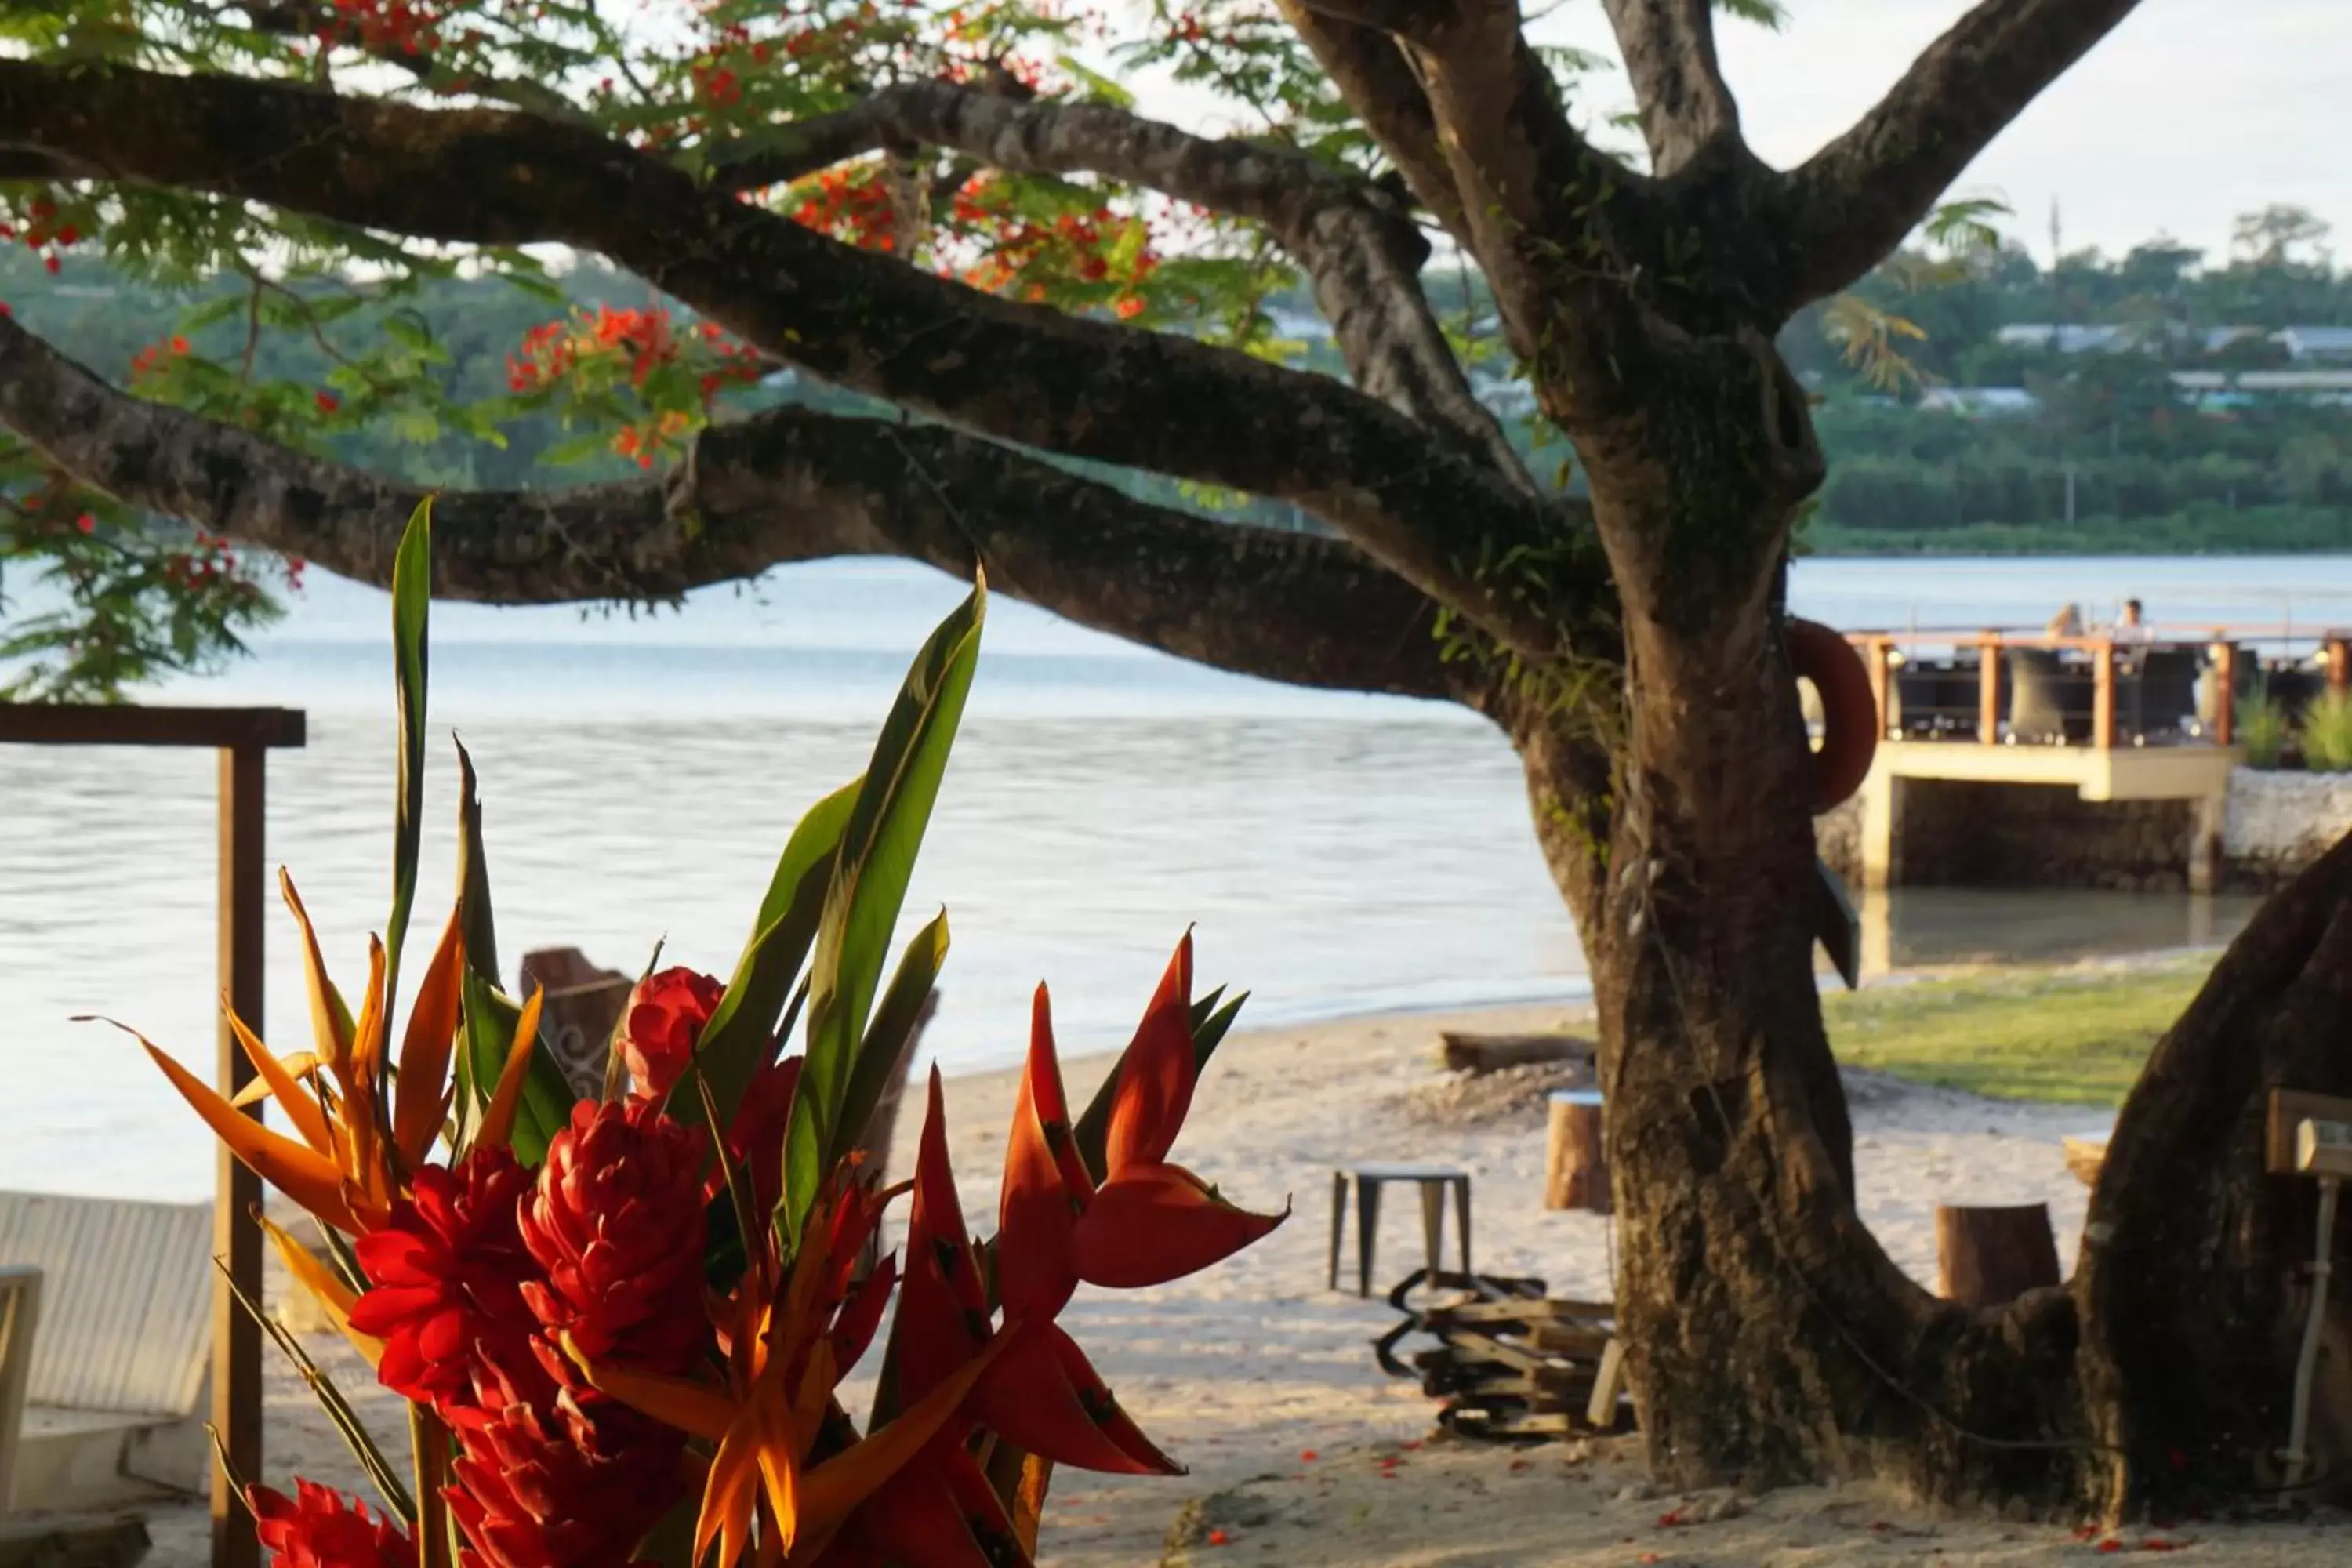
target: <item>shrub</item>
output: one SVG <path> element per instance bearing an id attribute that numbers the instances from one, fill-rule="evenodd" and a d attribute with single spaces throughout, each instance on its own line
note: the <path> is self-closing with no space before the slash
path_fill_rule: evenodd
<path id="1" fill-rule="evenodd" d="M 2249 765 L 2258 769 L 2269 770 L 2278 768 L 2293 731 L 2283 706 L 2268 693 L 2265 684 L 2257 683 L 2239 709 L 2236 737 L 2245 750 Z"/>
<path id="2" fill-rule="evenodd" d="M 2318 772 L 2352 772 L 2352 693 L 2330 689 L 2315 700 L 2306 712 L 2302 731 L 2302 747 L 2306 767 Z"/>

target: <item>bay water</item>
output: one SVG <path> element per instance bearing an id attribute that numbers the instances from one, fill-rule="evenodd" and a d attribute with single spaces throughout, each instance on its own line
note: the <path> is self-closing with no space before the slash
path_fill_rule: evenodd
<path id="1" fill-rule="evenodd" d="M 1584 983 L 1580 947 L 1538 858 L 1517 760 L 1484 722 L 1444 705 L 1297 690 L 1181 664 L 998 599 L 971 707 L 908 900 L 908 924 L 948 908 L 953 942 L 928 1049 L 949 1071 L 1007 1064 L 1024 1048 L 1030 990 L 1048 980 L 1066 1054 L 1121 1045 L 1180 935 L 1195 925 L 1202 983 L 1250 990 L 1245 1023 L 1579 996 Z M 525 950 L 575 945 L 602 965 L 635 974 L 651 954 L 723 973 L 732 965 L 783 839 L 809 803 L 858 772 L 913 651 L 963 590 L 941 575 L 896 563 L 843 562 L 789 569 L 751 590 L 711 590 L 656 616 L 436 606 L 425 872 L 407 971 L 413 979 L 446 912 L 454 865 L 455 731 L 480 771 L 491 881 L 508 981 Z M 123 1035 L 70 1016 L 106 1013 L 207 1071 L 215 1042 L 215 761 L 207 753 L 0 746 L 0 1187 L 164 1197 L 201 1196 L 210 1179 L 209 1138 Z M 320 576 L 234 668 L 140 695 L 154 701 L 294 705 L 309 713 L 309 745 L 269 761 L 268 858 L 292 870 L 347 993 L 364 980 L 366 939 L 387 911 L 394 754 L 386 595 Z M 2352 556 L 2307 558 L 1800 562 L 1790 589 L 1797 611 L 1846 628 L 2036 625 L 2070 599 L 2096 619 L 2136 595 L 2158 624 L 2352 625 Z M 2226 937 L 2243 905 L 2181 898 L 1912 889 L 1890 900 L 1897 964 L 2134 952 Z M 309 1043 L 292 923 L 272 901 L 266 1033 L 282 1051 Z"/>

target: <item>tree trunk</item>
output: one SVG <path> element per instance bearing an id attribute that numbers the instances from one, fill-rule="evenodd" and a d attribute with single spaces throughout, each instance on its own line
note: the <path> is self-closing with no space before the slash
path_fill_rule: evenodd
<path id="1" fill-rule="evenodd" d="M 1626 679 L 1622 717 L 1548 701 L 1512 727 L 1530 779 L 1540 843 L 1577 919 L 1594 983 L 1612 1189 L 1622 1237 L 1616 1305 L 1650 1461 L 1666 1484 L 1766 1486 L 1877 1472 L 1946 1499 L 2024 1495 L 2048 1505 L 2070 1492 L 2080 1405 L 2072 1395 L 2073 1315 L 2063 1294 L 2038 1291 L 1998 1312 L 1973 1314 L 1934 1297 L 1894 1265 L 1854 1212 L 1850 1121 L 1822 1021 L 1808 916 L 1816 873 L 1809 755 L 1780 620 L 1788 516 L 1820 476 L 1801 395 L 1769 345 L 1753 342 L 1646 388 L 1638 427 L 1575 431 L 1623 607 Z"/>
<path id="2" fill-rule="evenodd" d="M 1816 879 L 1809 756 L 1781 626 L 1787 518 L 1820 475 L 1801 392 L 1762 342 L 1696 344 L 1687 364 L 1647 366 L 1640 420 L 1572 428 L 1622 606 L 1623 701 L 1570 672 L 1504 681 L 1492 706 L 1526 765 L 1538 839 L 1582 935 L 1595 992 L 1608 1159 L 1622 1243 L 1615 1307 L 1652 1468 L 1666 1484 L 1759 1486 L 1876 1474 L 1939 1502 L 2022 1502 L 2058 1516 L 2236 1503 L 2277 1487 L 2315 1225 L 2309 1184 L 2261 1173 L 2264 1099 L 2273 1085 L 2352 1094 L 2352 838 L 2266 905 L 2154 1054 L 2107 1146 L 2073 1280 L 1981 1309 L 1938 1299 L 1895 1267 L 1857 1216 L 1846 1100 L 1822 1026 L 1807 916 Z M 2312 1441 L 2320 1477 L 2352 1468 L 2352 1301 L 2333 1309 Z"/>

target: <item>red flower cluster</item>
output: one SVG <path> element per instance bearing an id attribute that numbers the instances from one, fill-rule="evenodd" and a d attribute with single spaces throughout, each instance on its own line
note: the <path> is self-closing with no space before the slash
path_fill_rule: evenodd
<path id="1" fill-rule="evenodd" d="M 59 249 L 72 247 L 83 237 L 73 224 L 58 222 L 58 212 L 54 203 L 45 198 L 35 198 L 26 207 L 27 221 L 20 232 L 15 225 L 0 223 L 0 241 L 19 241 L 34 253 L 42 256 L 46 270 L 53 274 L 60 270 Z"/>
<path id="2" fill-rule="evenodd" d="M 700 1293 L 704 1221 L 703 1142 L 648 1105 L 578 1103 L 535 1177 L 501 1147 L 477 1145 L 453 1168 L 422 1166 L 384 1226 L 358 1239 L 354 1248 L 372 1285 L 349 1313 L 353 1329 L 383 1341 L 379 1381 L 434 1409 L 460 1444 L 448 1502 L 468 1544 L 467 1568 L 625 1568 L 645 1531 L 681 1494 L 682 1435 L 594 1392 L 560 1346 L 563 1338 L 675 1372 L 686 1370 L 712 1342 Z"/>
<path id="3" fill-rule="evenodd" d="M 414 1568 L 418 1557 L 408 1532 L 387 1519 L 372 1516 L 365 1505 L 307 1480 L 297 1480 L 294 1500 L 265 1486 L 247 1486 L 245 1495 L 260 1544 L 270 1552 L 273 1568 Z"/>
<path id="4" fill-rule="evenodd" d="M 582 1355 L 667 1372 L 682 1371 L 709 1334 L 699 1289 L 705 1235 L 704 1188 L 705 1141 L 644 1101 L 608 1105 L 582 1100 L 551 1144 L 531 1199 L 520 1216 L 521 1239 L 543 1276 L 522 1284 L 522 1296 L 550 1336 L 567 1336 Z"/>
<path id="5" fill-rule="evenodd" d="M 630 1072 L 635 1098 L 658 1104 L 666 1101 L 675 1085 L 685 1076 L 701 1032 L 723 996 L 725 985 L 714 977 L 680 966 L 649 975 L 634 989 L 626 1003 L 616 1044 Z"/>
<path id="6" fill-rule="evenodd" d="M 175 334 L 169 339 L 145 347 L 134 355 L 131 362 L 131 378 L 134 384 L 164 371 L 172 360 L 185 357 L 191 351 L 190 342 L 184 335 Z"/>
<path id="7" fill-rule="evenodd" d="M 519 1208 L 531 1190 L 532 1178 L 503 1147 L 477 1147 L 453 1168 L 428 1165 L 415 1172 L 413 1197 L 395 1203 L 387 1226 L 358 1239 L 353 1248 L 371 1287 L 350 1313 L 353 1328 L 385 1342 L 377 1373 L 382 1384 L 459 1425 L 475 1404 L 475 1363 L 483 1357 L 512 1368 L 532 1362 L 530 1343 L 537 1323 L 520 1294 L 530 1263 L 519 1227 Z"/>
<path id="8" fill-rule="evenodd" d="M 617 310 L 601 305 L 531 328 L 508 363 L 509 389 L 527 396 L 577 386 L 589 389 L 623 381 L 641 398 L 671 397 L 670 405 L 651 407 L 645 417 L 620 429 L 613 439 L 613 450 L 650 468 L 657 453 L 674 446 L 693 429 L 724 386 L 755 382 L 763 372 L 757 353 L 730 341 L 717 323 L 704 322 L 692 333 L 677 333 L 667 310 L 657 307 Z M 656 372 L 674 364 L 694 372 L 695 395 L 679 404 L 675 387 L 666 392 L 653 381 Z"/>
<path id="9" fill-rule="evenodd" d="M 895 249 L 897 214 L 880 163 L 869 163 L 851 169 L 828 171 L 794 188 L 803 197 L 791 210 L 794 222 L 856 247 L 887 253 Z"/>
<path id="10" fill-rule="evenodd" d="M 1033 301 L 1045 298 L 1048 279 L 1069 277 L 1087 283 L 1118 285 L 1113 309 L 1121 319 L 1131 319 L 1147 308 L 1138 290 L 1158 268 L 1160 258 L 1151 245 L 1149 221 L 1139 216 L 1121 216 L 1104 205 L 1085 215 L 1065 214 L 1045 224 L 1023 218 L 1013 209 L 1010 195 L 1002 183 L 983 174 L 967 183 L 954 196 L 950 208 L 957 221 L 970 229 L 987 231 L 982 259 L 961 273 L 964 283 L 991 293 L 1014 289 Z"/>
<path id="11" fill-rule="evenodd" d="M 433 8 L 404 0 L 333 0 L 333 15 L 316 29 L 315 37 L 322 46 L 351 45 L 376 54 L 422 55 L 439 50 L 443 41 L 438 30 L 439 17 Z"/>

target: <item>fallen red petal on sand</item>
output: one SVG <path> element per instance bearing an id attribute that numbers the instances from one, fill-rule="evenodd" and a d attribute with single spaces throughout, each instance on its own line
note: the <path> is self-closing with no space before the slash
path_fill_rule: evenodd
<path id="1" fill-rule="evenodd" d="M 1423 1446 L 1422 1441 L 1417 1439 L 1404 1442 L 1400 1446 L 1404 1451 L 1414 1451 L 1420 1449 Z"/>
<path id="2" fill-rule="evenodd" d="M 1685 1522 L 1680 1511 L 1671 1511 L 1660 1515 L 1657 1521 L 1657 1528 L 1668 1529 L 1680 1527 Z"/>
<path id="3" fill-rule="evenodd" d="M 2111 1537 L 2100 1542 L 2095 1549 L 2101 1553 L 2119 1552 L 2122 1549 L 2121 1542 Z"/>
<path id="4" fill-rule="evenodd" d="M 1302 1461 L 1310 1463 L 1315 1462 L 1318 1459 L 1319 1456 L 1317 1450 L 1311 1448 L 1301 1450 L 1299 1457 Z"/>
<path id="5" fill-rule="evenodd" d="M 1645 1552 L 1641 1555 L 1639 1562 L 1644 1564 L 1655 1564 L 1661 1560 L 1656 1552 Z"/>
<path id="6" fill-rule="evenodd" d="M 1509 1468 L 1515 1472 L 1526 1470 L 1530 1468 L 1530 1461 L 1523 1459 L 1514 1459 L 1510 1464 Z"/>
<path id="7" fill-rule="evenodd" d="M 1211 1546 L 1221 1547 L 1228 1545 L 1229 1538 L 1223 1530 L 1212 1530 L 1206 1539 Z"/>

